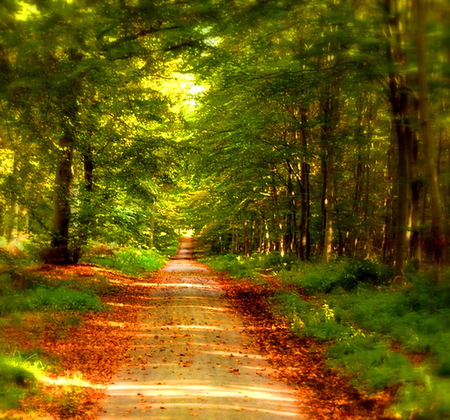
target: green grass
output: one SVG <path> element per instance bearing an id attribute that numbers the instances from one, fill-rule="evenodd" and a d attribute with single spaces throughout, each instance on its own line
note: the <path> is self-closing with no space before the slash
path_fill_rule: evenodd
<path id="1" fill-rule="evenodd" d="M 217 271 L 225 271 L 231 276 L 240 279 L 245 277 L 257 282 L 263 282 L 262 274 L 289 267 L 294 263 L 291 257 L 282 256 L 278 253 L 272 253 L 270 254 L 255 254 L 249 257 L 234 254 L 216 255 L 203 258 L 202 261 Z"/>
<path id="2" fill-rule="evenodd" d="M 18 407 L 20 400 L 31 393 L 36 392 L 39 379 L 45 375 L 45 366 L 36 356 L 25 356 L 17 352 L 9 355 L 0 354 L 0 411 Z"/>
<path id="3" fill-rule="evenodd" d="M 107 254 L 87 256 L 87 261 L 98 264 L 102 266 L 114 269 L 131 276 L 141 276 L 157 270 L 163 266 L 166 262 L 167 258 L 159 252 L 155 250 L 148 250 L 129 247 L 111 251 Z"/>
<path id="4" fill-rule="evenodd" d="M 72 289 L 66 286 L 62 286 L 55 288 L 50 288 L 46 285 L 26 290 L 9 291 L 0 295 L 0 315 L 4 316 L 8 314 L 26 311 L 39 311 L 60 312 L 60 311 L 84 313 L 88 311 L 101 311 L 105 309 L 101 302 L 100 298 L 90 290 L 80 291 Z"/>
<path id="5" fill-rule="evenodd" d="M 450 418 L 450 290 L 449 281 L 438 287 L 425 274 L 410 277 L 410 283 L 402 286 L 390 284 L 391 269 L 374 261 L 354 260 L 340 260 L 327 263 L 299 263 L 273 264 L 273 269 L 287 288 L 277 292 L 270 302 L 273 312 L 285 318 L 297 336 L 314 338 L 325 343 L 328 366 L 350 378 L 353 385 L 365 393 L 371 394 L 387 388 L 396 389 L 396 401 L 389 411 L 400 419 L 427 419 L 434 420 Z M 230 275 L 241 278 L 253 276 L 266 268 L 265 260 L 261 258 L 247 259 L 235 256 L 221 256 L 208 262 L 213 268 L 228 271 Z M 415 354 L 420 355 L 421 364 L 416 362 Z"/>
<path id="6" fill-rule="evenodd" d="M 261 277 L 257 270 L 259 265 L 253 259 L 233 254 L 226 254 L 228 255 L 210 256 L 201 260 L 216 271 L 225 271 L 231 276 L 239 279 L 242 278 L 249 278 L 253 279 Z"/>
<path id="7" fill-rule="evenodd" d="M 104 309 L 100 299 L 95 292 L 87 285 L 81 287 L 79 282 L 75 280 L 67 280 L 60 282 L 56 282 L 39 275 L 28 272 L 24 269 L 19 267 L 9 267 L 0 274 L 0 315 L 5 315 L 18 312 L 27 311 L 53 311 L 58 312 L 63 311 L 72 312 L 74 311 L 84 313 L 88 311 L 100 311 Z M 99 280 L 96 284 L 102 284 Z"/>

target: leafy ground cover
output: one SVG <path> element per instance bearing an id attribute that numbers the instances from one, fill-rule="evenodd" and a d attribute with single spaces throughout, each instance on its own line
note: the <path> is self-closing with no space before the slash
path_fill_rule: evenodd
<path id="1" fill-rule="evenodd" d="M 167 259 L 162 253 L 156 250 L 152 250 L 129 247 L 116 249 L 103 246 L 94 248 L 91 252 L 85 259 L 86 261 L 97 264 L 120 271 L 125 274 L 135 276 L 145 275 L 146 273 L 150 273 L 162 267 Z M 174 252 L 173 248 L 171 251 Z"/>
<path id="2" fill-rule="evenodd" d="M 326 264 L 296 264 L 272 256 L 269 263 L 264 257 L 248 258 L 233 256 L 221 256 L 207 260 L 214 268 L 227 270 L 237 277 L 260 278 L 269 268 L 277 275 L 271 281 L 278 289 L 267 299 L 272 314 L 283 316 L 294 334 L 302 339 L 311 339 L 320 344 L 326 359 L 326 366 L 349 380 L 358 391 L 368 396 L 386 392 L 393 395 L 392 405 L 386 410 L 386 415 L 407 419 L 437 419 L 450 418 L 450 337 L 449 333 L 450 313 L 450 289 L 446 286 L 437 286 L 425 276 L 414 278 L 406 285 L 393 285 L 389 283 L 390 273 L 386 267 L 371 261 L 337 261 Z"/>
<path id="3" fill-rule="evenodd" d="M 387 420 L 392 418 L 384 413 L 386 408 L 392 400 L 392 393 L 388 390 L 384 390 L 371 395 L 367 395 L 352 386 L 347 377 L 340 376 L 330 370 L 326 363 L 325 353 L 325 344 L 309 337 L 301 337 L 294 335 L 288 323 L 281 317 L 273 312 L 270 302 L 277 292 L 278 286 L 271 281 L 264 283 L 260 282 L 256 283 L 248 279 L 235 280 L 227 276 L 221 276 L 217 280 L 234 306 L 244 318 L 247 332 L 256 337 L 261 350 L 273 365 L 278 378 L 296 387 L 304 401 L 305 416 L 315 420 Z"/>
<path id="4" fill-rule="evenodd" d="M 44 418 L 49 415 L 56 419 L 92 419 L 96 417 L 103 394 L 101 386 L 107 383 L 112 375 L 123 362 L 130 340 L 133 336 L 138 322 L 138 310 L 143 305 L 148 289 L 144 281 L 94 264 L 84 264 L 63 267 L 47 266 L 24 268 L 16 262 L 12 264 L 3 264 L 0 280 L 0 418 L 11 419 L 23 419 Z M 160 256 L 153 266 L 158 267 L 164 263 Z"/>

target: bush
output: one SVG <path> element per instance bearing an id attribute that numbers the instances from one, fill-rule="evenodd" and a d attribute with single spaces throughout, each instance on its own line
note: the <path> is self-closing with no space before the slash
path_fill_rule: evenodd
<path id="1" fill-rule="evenodd" d="M 264 270 L 272 270 L 279 271 L 282 269 L 290 269 L 294 264 L 296 260 L 294 256 L 288 255 L 283 255 L 279 252 L 271 252 L 267 254 L 256 254 L 250 258 L 254 259 L 258 263 L 258 267 Z"/>
<path id="2" fill-rule="evenodd" d="M 312 295 L 319 293 L 329 293 L 338 288 L 346 290 L 352 290 L 361 285 L 370 285 L 379 286 L 388 283 L 392 273 L 390 268 L 379 263 L 366 260 L 337 260 L 332 262 L 315 264 L 311 263 L 302 263 L 291 265 L 291 269 L 287 270 L 281 270 L 279 273 L 285 284 L 290 284 L 303 289 L 307 294 Z"/>
<path id="3" fill-rule="evenodd" d="M 345 290 L 352 290 L 362 284 L 368 284 L 378 286 L 383 284 L 387 284 L 388 280 L 392 277 L 391 269 L 379 263 L 367 260 L 352 260 L 345 265 L 342 273 L 336 280 L 334 287 L 341 287 Z"/>
<path id="4" fill-rule="evenodd" d="M 292 330 L 299 336 L 313 337 L 319 340 L 324 341 L 336 339 L 351 333 L 351 328 L 348 326 L 339 322 L 336 318 L 333 310 L 326 304 L 319 306 L 314 305 L 312 302 L 307 302 L 301 299 L 296 293 L 280 291 L 272 299 L 275 312 L 285 317 L 291 325 Z"/>
<path id="5" fill-rule="evenodd" d="M 279 274 L 284 284 L 294 286 L 302 289 L 306 294 L 311 295 L 319 293 L 328 293 L 332 291 L 344 271 L 344 266 L 342 262 L 334 261 L 336 262 L 315 264 L 311 263 L 300 263 L 294 266 L 289 270 L 281 270 Z"/>
<path id="6" fill-rule="evenodd" d="M 24 290 L 32 289 L 40 285 L 48 284 L 48 280 L 43 276 L 28 272 L 18 267 L 10 267 L 0 273 L 0 296 L 7 294 L 13 291 Z"/>

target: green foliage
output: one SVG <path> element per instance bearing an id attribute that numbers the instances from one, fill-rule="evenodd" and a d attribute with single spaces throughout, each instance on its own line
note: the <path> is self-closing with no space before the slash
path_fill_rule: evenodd
<path id="1" fill-rule="evenodd" d="M 303 289 L 307 294 L 312 295 L 318 293 L 328 293 L 334 288 L 339 278 L 344 274 L 344 267 L 342 262 L 333 262 L 331 263 L 320 263 L 316 264 L 308 263 L 302 263 L 294 266 L 289 270 L 283 270 L 279 272 L 279 276 L 282 278 L 283 284 L 290 285 Z"/>
<path id="2" fill-rule="evenodd" d="M 450 417 L 450 402 L 448 395 L 450 384 L 450 312 L 448 285 L 437 285 L 427 276 L 412 277 L 410 284 L 403 286 L 386 284 L 391 271 L 376 263 L 346 260 L 315 264 L 307 263 L 296 264 L 288 269 L 282 269 L 280 275 L 284 284 L 293 290 L 279 291 L 271 300 L 273 311 L 282 316 L 289 322 L 293 331 L 300 337 L 311 337 L 324 342 L 329 366 L 349 376 L 354 386 L 368 393 L 373 393 L 388 387 L 398 388 L 396 402 L 391 408 L 392 413 L 402 418 L 437 419 Z M 420 352 L 421 365 L 414 364 L 406 354 Z M 298 294 L 298 290 L 309 293 L 305 299 Z M 398 344 L 406 352 L 398 351 Z"/>
<path id="3" fill-rule="evenodd" d="M 109 286 L 100 280 L 89 283 L 82 286 L 75 280 L 68 279 L 58 282 L 18 267 L 11 267 L 0 273 L 0 314 L 3 315 L 23 311 L 65 311 L 69 312 L 76 311 L 83 313 L 87 311 L 100 311 L 104 309 L 99 297 L 94 293 L 107 290 Z"/>
<path id="4" fill-rule="evenodd" d="M 251 258 L 255 261 L 259 269 L 270 271 L 279 271 L 282 269 L 288 269 L 293 266 L 296 261 L 295 257 L 291 255 L 283 255 L 279 252 L 274 251 L 266 254 L 262 253 L 258 254 L 253 254 Z"/>
<path id="5" fill-rule="evenodd" d="M 63 286 L 55 288 L 50 288 L 43 286 L 39 286 L 36 288 L 21 292 L 22 293 L 14 292 L 0 297 L 0 314 L 3 315 L 20 311 L 37 311 L 41 310 L 48 311 L 62 311 L 71 312 L 75 311 L 83 313 L 90 311 L 102 311 L 104 308 L 99 297 L 92 292 L 87 290 L 82 292 Z"/>
<path id="6" fill-rule="evenodd" d="M 327 355 L 329 359 L 329 365 L 335 367 L 342 367 L 353 376 L 353 382 L 358 388 L 362 388 L 371 392 L 402 383 L 415 382 L 425 380 L 420 375 L 420 371 L 414 369 L 410 361 L 403 355 L 390 349 L 390 344 L 386 341 L 369 334 L 356 333 L 339 339 L 328 348 Z"/>
<path id="7" fill-rule="evenodd" d="M 447 375 L 450 349 L 450 336 L 448 332 L 450 325 L 450 312 L 448 301 L 447 287 L 437 287 L 425 286 L 426 282 L 421 282 L 402 289 L 385 288 L 381 290 L 361 289 L 351 294 L 340 294 L 330 297 L 330 302 L 336 309 L 337 316 L 350 322 L 355 323 L 367 330 L 381 334 L 397 342 L 401 343 L 404 348 L 412 352 L 428 352 L 432 354 L 437 364 L 436 371 L 443 375 Z M 442 289 L 440 293 L 435 289 Z"/>
<path id="8" fill-rule="evenodd" d="M 43 276 L 32 273 L 19 267 L 10 267 L 1 271 L 0 272 L 0 296 L 5 295 L 13 291 L 21 290 L 25 290 L 34 288 L 40 285 L 44 285 L 48 283 L 48 280 Z"/>
<path id="9" fill-rule="evenodd" d="M 246 278 L 258 281 L 264 281 L 258 271 L 260 268 L 260 258 L 246 257 L 233 254 L 227 254 L 225 255 L 213 256 L 202 259 L 203 263 L 204 262 L 216 271 L 225 271 L 231 276 L 238 279 Z"/>
<path id="10" fill-rule="evenodd" d="M 290 322 L 292 330 L 299 336 L 313 337 L 319 340 L 324 341 L 335 339 L 345 336 L 351 333 L 352 329 L 347 325 L 340 323 L 336 318 L 334 312 L 327 304 L 317 305 L 312 302 L 305 301 L 294 292 L 288 292 L 280 291 L 271 299 L 275 312 L 285 317 Z"/>
<path id="11" fill-rule="evenodd" d="M 87 256 L 87 260 L 94 263 L 123 272 L 123 273 L 134 276 L 141 276 L 157 270 L 163 266 L 167 260 L 161 253 L 155 250 L 150 250 L 129 247 L 123 248 L 107 253 L 110 255 L 103 255 Z"/>
<path id="12" fill-rule="evenodd" d="M 401 387 L 398 392 L 397 400 L 394 404 L 388 411 L 405 420 L 411 419 L 424 420 L 440 420 L 450 418 L 450 401 L 448 397 L 450 394 L 450 381 L 437 380 L 431 380 L 425 373 L 422 381 L 408 382 Z"/>
<path id="13" fill-rule="evenodd" d="M 302 289 L 308 294 L 312 295 L 318 293 L 329 293 L 335 289 L 340 288 L 347 290 L 352 290 L 362 285 L 378 285 L 387 284 L 392 274 L 390 268 L 380 263 L 366 260 L 349 260 L 340 260 L 327 263 L 301 263 L 295 264 L 290 270 L 281 270 L 279 274 L 285 284 L 293 285 Z"/>
<path id="14" fill-rule="evenodd" d="M 345 290 L 352 290 L 363 284 L 376 285 L 374 286 L 386 284 L 393 274 L 390 268 L 380 263 L 368 260 L 350 260 L 345 265 L 343 274 L 338 278 L 334 287 L 341 287 Z"/>
<path id="15" fill-rule="evenodd" d="M 0 355 L 0 411 L 17 407 L 20 399 L 24 398 L 28 394 L 34 391 L 37 385 L 38 379 L 44 375 L 45 369 L 44 365 L 36 357 L 32 356 L 26 357 L 17 352 L 9 355 L 4 354 Z"/>

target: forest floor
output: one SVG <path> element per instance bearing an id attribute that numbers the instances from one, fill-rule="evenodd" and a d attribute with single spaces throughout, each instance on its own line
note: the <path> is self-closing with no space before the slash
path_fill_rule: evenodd
<path id="1" fill-rule="evenodd" d="M 44 357 L 59 359 L 60 371 L 49 374 L 47 384 L 35 397 L 27 399 L 22 406 L 29 416 L 21 417 L 21 411 L 9 412 L 5 418 L 31 418 L 29 412 L 37 419 L 78 419 L 151 418 L 168 419 L 197 417 L 201 418 L 260 419 L 293 418 L 314 420 L 327 419 L 383 419 L 383 412 L 391 401 L 388 393 L 367 397 L 354 390 L 347 382 L 327 369 L 320 344 L 308 339 L 300 340 L 292 335 L 283 320 L 272 316 L 266 298 L 274 293 L 276 283 L 257 285 L 244 281 L 236 282 L 210 270 L 204 265 L 192 259 L 192 243 L 186 241 L 181 243 L 178 256 L 150 278 L 136 279 L 94 266 L 82 265 L 60 268 L 48 267 L 46 275 L 84 279 L 100 275 L 116 285 L 114 293 L 105 294 L 102 298 L 109 306 L 109 311 L 85 314 L 81 325 L 62 328 L 63 320 L 45 318 L 38 323 L 34 320 L 10 326 L 0 333 L 0 339 L 7 339 L 14 347 L 31 351 L 38 348 Z"/>

